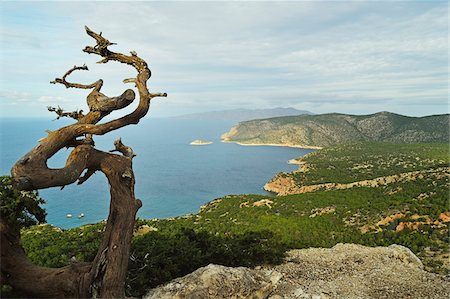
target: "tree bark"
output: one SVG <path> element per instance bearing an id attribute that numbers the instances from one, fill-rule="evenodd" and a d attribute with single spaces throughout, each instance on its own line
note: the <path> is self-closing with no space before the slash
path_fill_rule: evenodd
<path id="1" fill-rule="evenodd" d="M 103 85 L 103 79 L 87 85 L 67 82 L 66 77 L 76 70 L 87 70 L 86 66 L 71 68 L 61 79 L 57 78 L 50 83 L 61 83 L 67 88 L 92 89 L 86 100 L 90 110 L 85 116 L 80 112 L 64 112 L 60 107 L 48 109 L 57 113 L 58 117 L 73 117 L 76 123 L 49 133 L 47 137 L 40 140 L 38 145 L 16 163 L 11 171 L 14 186 L 20 190 L 34 190 L 71 184 L 77 181 L 81 184 L 97 171 L 104 173 L 110 185 L 110 208 L 103 239 L 93 262 L 77 264 L 57 269 L 38 267 L 30 262 L 20 244 L 20 235 L 18 230 L 2 220 L 0 228 L 1 240 L 1 281 L 22 291 L 32 297 L 55 298 L 123 298 L 125 294 L 125 279 L 136 213 L 142 204 L 140 200 L 135 198 L 134 189 L 135 180 L 132 168 L 132 159 L 135 155 L 131 148 L 124 145 L 120 139 L 115 142 L 115 148 L 121 155 L 99 151 L 94 148 L 93 135 L 102 135 L 124 126 L 138 123 L 148 112 L 151 99 L 158 96 L 168 96 L 164 93 L 152 94 L 148 91 L 147 82 L 151 74 L 146 62 L 133 51 L 130 56 L 124 54 L 111 52 L 107 47 L 113 44 L 103 37 L 86 27 L 87 34 L 94 38 L 97 44 L 93 47 L 88 46 L 83 51 L 90 54 L 97 54 L 104 58 L 99 63 L 115 61 L 133 66 L 138 71 L 136 78 L 123 80 L 127 83 L 135 83 L 139 96 L 139 104 L 135 110 L 126 116 L 100 124 L 98 122 L 111 112 L 128 106 L 135 98 L 134 90 L 128 89 L 119 97 L 108 97 L 100 92 Z M 73 147 L 64 167 L 57 169 L 47 168 L 47 160 L 64 147 Z"/>

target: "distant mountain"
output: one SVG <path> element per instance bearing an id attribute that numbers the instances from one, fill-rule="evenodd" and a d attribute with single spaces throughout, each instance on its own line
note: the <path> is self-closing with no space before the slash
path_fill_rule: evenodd
<path id="1" fill-rule="evenodd" d="M 237 122 L 256 119 L 276 117 L 282 116 L 305 115 L 305 114 L 309 115 L 314 114 L 310 112 L 303 110 L 298 110 L 294 108 L 275 108 L 271 109 L 236 109 L 217 111 L 213 111 L 201 113 L 188 114 L 174 117 L 180 119 L 212 120 L 229 120 Z"/>
<path id="2" fill-rule="evenodd" d="M 366 115 L 350 115 L 334 113 L 330 114 L 293 116 L 281 117 L 241 122 L 232 128 L 229 132 L 221 136 L 224 141 L 237 142 L 241 144 L 275 144 L 282 145 L 327 146 L 359 141 L 377 141 L 409 143 L 449 142 L 449 136 L 450 114 L 421 117 L 410 117 L 387 112 L 381 112 L 376 114 Z"/>

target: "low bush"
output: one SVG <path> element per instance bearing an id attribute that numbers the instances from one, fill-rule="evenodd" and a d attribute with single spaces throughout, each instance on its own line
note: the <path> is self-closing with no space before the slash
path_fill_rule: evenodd
<path id="1" fill-rule="evenodd" d="M 201 267 L 212 263 L 230 266 L 253 266 L 263 264 L 276 264 L 282 261 L 286 247 L 276 241 L 273 233 L 267 231 L 261 232 L 250 232 L 239 235 L 221 236 L 211 234 L 205 231 L 195 231 L 191 229 L 182 229 L 174 234 L 166 234 L 159 232 L 149 233 L 134 239 L 128 272 L 127 283 L 127 292 L 133 296 L 141 296 L 149 289 L 178 277 L 185 275 Z"/>

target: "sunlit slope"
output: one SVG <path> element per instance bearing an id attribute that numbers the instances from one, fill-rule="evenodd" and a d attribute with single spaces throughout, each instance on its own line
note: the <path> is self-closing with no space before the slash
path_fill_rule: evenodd
<path id="1" fill-rule="evenodd" d="M 401 143 L 416 143 L 423 142 L 428 143 L 443 142 L 449 142 L 449 134 L 450 114 L 421 117 L 411 117 L 385 112 L 381 112 L 370 115 L 351 115 L 334 113 L 330 114 L 290 116 L 241 122 L 221 137 L 225 141 L 238 142 L 244 144 L 284 144 L 288 145 L 325 146 L 361 141 L 377 141 Z"/>

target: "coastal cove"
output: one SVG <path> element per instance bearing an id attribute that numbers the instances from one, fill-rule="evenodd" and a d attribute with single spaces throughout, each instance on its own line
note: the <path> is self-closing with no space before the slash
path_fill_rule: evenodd
<path id="1" fill-rule="evenodd" d="M 136 197 L 143 201 L 143 206 L 138 213 L 138 217 L 146 219 L 174 217 L 197 212 L 203 204 L 216 198 L 232 194 L 268 194 L 262 187 L 278 172 L 295 170 L 299 166 L 288 164 L 288 160 L 307 154 L 314 150 L 275 146 L 240 146 L 236 144 L 220 142 L 220 137 L 235 124 L 230 121 L 155 119 L 143 119 L 138 126 L 127 127 L 116 131 L 110 136 L 98 136 L 94 138 L 97 148 L 107 151 L 113 148 L 113 140 L 121 136 L 124 143 L 131 146 L 137 155 L 133 161 L 136 180 Z M 44 207 L 48 213 L 47 222 L 62 228 L 69 228 L 97 222 L 107 218 L 109 202 L 109 192 L 107 180 L 100 174 L 96 174 L 82 185 L 71 184 L 63 189 L 55 188 L 40 190 L 40 194 L 47 202 Z M 46 136 L 45 130 L 53 130 L 71 122 L 67 120 L 52 121 L 48 119 L 1 119 L 1 175 L 8 175 L 12 164 L 38 143 L 39 139 Z M 48 162 L 50 167 L 61 167 L 65 162 L 70 150 L 59 153 Z M 206 146 L 190 146 L 190 142 L 197 139 L 208 140 L 214 142 Z M 66 218 L 67 214 L 78 215 L 83 212 L 85 216 L 80 219 L 76 217 Z"/>

